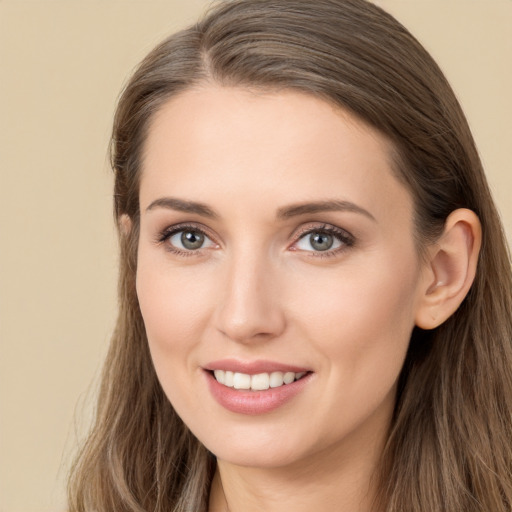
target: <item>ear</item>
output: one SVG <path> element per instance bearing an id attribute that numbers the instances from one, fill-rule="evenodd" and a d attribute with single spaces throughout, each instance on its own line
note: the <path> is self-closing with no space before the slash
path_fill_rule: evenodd
<path id="1" fill-rule="evenodd" d="M 130 232 L 131 231 L 132 223 L 131 218 L 127 215 L 129 214 L 123 214 L 118 218 L 118 223 L 120 231 L 123 236 L 127 236 Z"/>
<path id="2" fill-rule="evenodd" d="M 450 214 L 446 221 L 444 230 L 439 240 L 428 249 L 428 257 L 419 301 L 415 319 L 417 326 L 424 329 L 432 329 L 440 325 L 456 311 L 469 291 L 475 277 L 481 241 L 481 225 L 477 216 L 473 211 L 466 209 L 457 209 Z"/>

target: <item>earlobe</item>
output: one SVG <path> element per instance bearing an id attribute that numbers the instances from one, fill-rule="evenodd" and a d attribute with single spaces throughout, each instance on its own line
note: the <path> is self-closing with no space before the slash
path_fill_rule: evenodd
<path id="1" fill-rule="evenodd" d="M 131 218 L 127 215 L 129 214 L 123 214 L 119 217 L 118 222 L 119 230 L 123 236 L 127 236 L 130 232 L 131 231 L 132 223 Z"/>
<path id="2" fill-rule="evenodd" d="M 424 286 L 421 295 L 416 313 L 416 326 L 425 329 L 432 329 L 440 325 L 456 311 L 466 296 L 475 278 L 479 252 L 481 244 L 481 225 L 477 216 L 473 211 L 466 209 L 458 209 L 451 213 L 446 220 L 444 231 L 440 238 L 430 249 Z"/>

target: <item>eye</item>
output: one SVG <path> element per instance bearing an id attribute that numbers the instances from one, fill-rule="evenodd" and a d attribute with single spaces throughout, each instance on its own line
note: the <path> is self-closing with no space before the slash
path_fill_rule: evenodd
<path id="1" fill-rule="evenodd" d="M 319 251 L 321 252 L 336 249 L 341 246 L 341 242 L 337 239 L 331 234 L 323 232 L 312 232 L 301 237 L 296 245 L 299 250 L 310 251 Z"/>
<path id="2" fill-rule="evenodd" d="M 169 242 L 174 246 L 181 249 L 192 250 L 196 250 L 202 248 L 204 243 L 209 240 L 204 234 L 198 231 L 184 230 L 176 233 L 169 237 Z"/>
<path id="3" fill-rule="evenodd" d="M 159 242 L 163 242 L 169 245 L 168 249 L 177 253 L 189 253 L 216 246 L 216 244 L 201 230 L 195 227 L 177 226 L 163 232 L 159 238 Z"/>
<path id="4" fill-rule="evenodd" d="M 340 229 L 333 226 L 324 226 L 320 228 L 309 229 L 299 237 L 298 241 L 294 244 L 293 248 L 297 250 L 321 253 L 334 253 L 339 251 L 354 244 L 354 239 L 350 234 Z"/>
<path id="5" fill-rule="evenodd" d="M 319 232 L 314 232 L 309 234 L 302 237 L 296 245 L 298 249 L 303 250 L 326 251 L 331 249 L 335 249 L 341 245 L 341 242 L 332 235 L 327 233 Z"/>

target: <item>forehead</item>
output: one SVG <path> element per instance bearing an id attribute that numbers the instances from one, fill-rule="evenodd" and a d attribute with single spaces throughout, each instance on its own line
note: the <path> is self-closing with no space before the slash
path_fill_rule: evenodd
<path id="1" fill-rule="evenodd" d="M 142 209 L 159 195 L 168 194 L 182 196 L 207 203 L 222 199 L 232 206 L 261 206 L 264 197 L 267 205 L 317 199 L 328 199 L 332 196 L 357 202 L 362 206 L 386 210 L 392 200 L 405 212 L 411 213 L 411 196 L 394 176 L 392 169 L 392 145 L 385 137 L 347 112 L 311 95 L 295 91 L 267 92 L 236 88 L 206 86 L 185 91 L 165 103 L 152 120 L 145 146 L 140 195 Z"/>

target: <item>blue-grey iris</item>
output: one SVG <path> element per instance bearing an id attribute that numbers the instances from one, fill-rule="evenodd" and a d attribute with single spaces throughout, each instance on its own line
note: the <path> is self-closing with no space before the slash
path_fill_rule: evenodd
<path id="1" fill-rule="evenodd" d="M 204 235 L 198 232 L 192 231 L 184 231 L 181 236 L 181 243 L 186 249 L 193 250 L 201 248 L 204 242 Z"/>
<path id="2" fill-rule="evenodd" d="M 334 238 L 332 235 L 324 233 L 312 233 L 309 238 L 310 243 L 313 248 L 318 251 L 324 251 L 328 250 L 332 247 L 334 242 Z"/>

